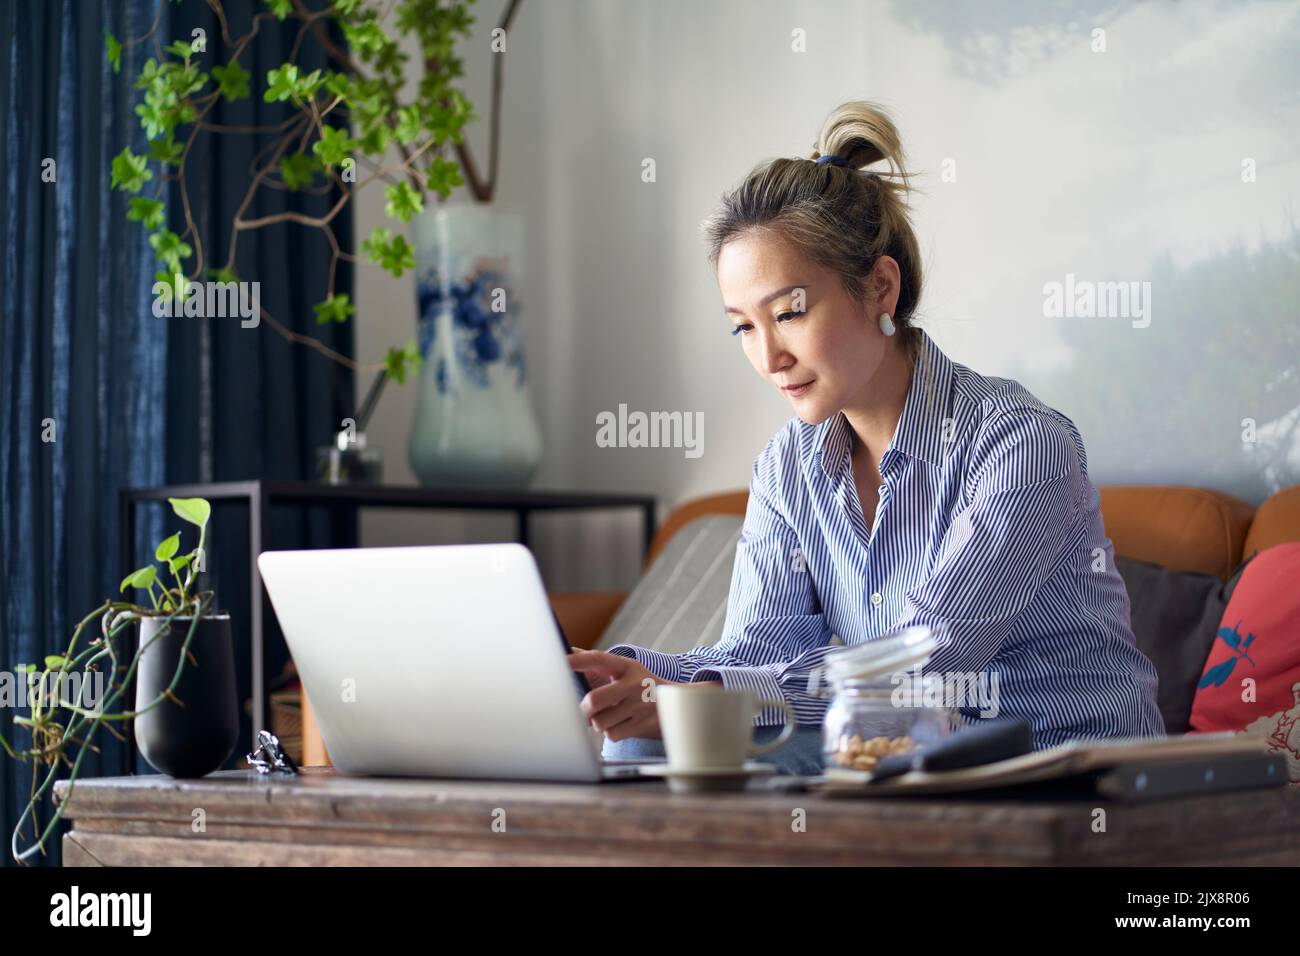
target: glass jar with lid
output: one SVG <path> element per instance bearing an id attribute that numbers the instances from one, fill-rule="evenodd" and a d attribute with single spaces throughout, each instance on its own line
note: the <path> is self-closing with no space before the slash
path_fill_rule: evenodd
<path id="1" fill-rule="evenodd" d="M 827 655 L 823 664 L 825 679 L 831 689 L 820 694 L 830 700 L 823 722 L 823 757 L 825 770 L 871 771 L 882 758 L 932 744 L 953 733 L 960 721 L 941 695 L 926 691 L 927 681 L 933 690 L 935 675 L 925 675 L 923 668 L 937 643 L 937 631 L 927 626 L 915 626 Z"/>

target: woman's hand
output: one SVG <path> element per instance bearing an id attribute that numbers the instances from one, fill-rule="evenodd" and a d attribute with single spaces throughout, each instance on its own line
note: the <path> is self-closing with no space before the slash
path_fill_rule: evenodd
<path id="1" fill-rule="evenodd" d="M 657 677 L 634 659 L 601 651 L 575 650 L 568 658 L 572 668 L 585 676 L 592 689 L 581 701 L 580 707 L 589 724 L 605 733 L 609 740 L 617 741 L 629 738 L 661 738 L 656 706 L 655 689 L 657 685 L 672 683 Z"/>

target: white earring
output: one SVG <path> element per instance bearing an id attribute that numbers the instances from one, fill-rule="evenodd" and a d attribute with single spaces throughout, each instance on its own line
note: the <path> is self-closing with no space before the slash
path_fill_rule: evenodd
<path id="1" fill-rule="evenodd" d="M 879 320 L 879 323 L 882 334 L 888 337 L 895 334 L 896 328 L 889 313 L 882 313 Z"/>

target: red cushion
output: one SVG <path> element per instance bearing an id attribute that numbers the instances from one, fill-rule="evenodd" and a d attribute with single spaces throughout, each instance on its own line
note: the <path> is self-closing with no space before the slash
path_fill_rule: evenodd
<path id="1" fill-rule="evenodd" d="M 1268 738 L 1271 750 L 1287 752 L 1293 781 L 1300 777 L 1300 543 L 1292 541 L 1260 552 L 1244 567 L 1227 605 L 1194 698 L 1190 719 L 1192 732 L 1245 731 Z"/>

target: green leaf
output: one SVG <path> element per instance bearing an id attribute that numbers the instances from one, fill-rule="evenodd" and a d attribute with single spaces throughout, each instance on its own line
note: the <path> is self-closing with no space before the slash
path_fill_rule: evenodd
<path id="1" fill-rule="evenodd" d="M 464 183 L 458 163 L 439 157 L 434 157 L 426 173 L 426 185 L 444 198 L 448 196 L 454 187 Z"/>
<path id="2" fill-rule="evenodd" d="M 285 20 L 293 11 L 291 0 L 265 0 L 265 4 L 276 18 L 281 21 Z"/>
<path id="3" fill-rule="evenodd" d="M 135 111 L 140 118 L 142 126 L 150 140 L 164 135 L 169 139 L 178 120 L 179 111 L 174 103 L 167 102 L 168 97 L 153 96 L 151 91 L 145 102 L 136 106 Z"/>
<path id="4" fill-rule="evenodd" d="M 294 64 L 285 64 L 280 67 L 268 71 L 267 78 L 269 86 L 264 95 L 264 102 L 275 102 L 290 99 L 294 94 L 298 80 L 298 67 Z"/>
<path id="5" fill-rule="evenodd" d="M 163 302 L 170 302 L 174 296 L 176 289 L 176 275 L 179 270 L 170 272 L 162 268 L 155 273 L 155 282 L 164 284 L 165 288 L 160 297 Z M 188 295 L 188 291 L 191 286 L 190 280 L 182 276 L 181 281 L 181 296 L 184 300 Z"/>
<path id="6" fill-rule="evenodd" d="M 168 561 L 168 565 L 173 575 L 179 576 L 179 573 L 187 567 L 193 559 L 194 555 L 190 553 L 175 559 Z"/>
<path id="7" fill-rule="evenodd" d="M 448 89 L 444 92 L 438 92 L 429 101 L 439 105 L 430 111 L 426 129 L 434 140 L 440 143 L 450 141 L 461 142 L 463 138 L 463 127 L 475 117 L 472 105 L 460 90 Z"/>
<path id="8" fill-rule="evenodd" d="M 36 669 L 34 664 L 19 663 L 14 667 L 15 673 L 34 673 Z"/>
<path id="9" fill-rule="evenodd" d="M 196 65 L 186 64 L 184 68 L 176 67 L 173 73 L 173 92 L 179 97 L 184 97 L 199 90 L 206 85 L 208 78 Z M 190 121 L 194 117 L 190 115 L 185 121 Z M 185 108 L 190 108 L 188 103 Z"/>
<path id="10" fill-rule="evenodd" d="M 178 516 L 202 529 L 206 526 L 210 516 L 210 503 L 204 498 L 190 498 L 186 499 L 168 498 L 169 502 Z"/>
<path id="11" fill-rule="evenodd" d="M 187 62 L 194 52 L 191 43 L 183 40 L 178 40 L 163 48 L 167 51 L 172 53 L 177 56 L 182 58 Z"/>
<path id="12" fill-rule="evenodd" d="M 376 71 L 381 73 L 385 73 L 394 79 L 400 81 L 403 77 L 403 72 L 406 61 L 409 59 L 408 55 L 401 51 L 399 44 L 392 40 L 386 38 L 386 42 L 377 52 L 373 59 Z"/>
<path id="13" fill-rule="evenodd" d="M 357 94 L 357 89 L 351 77 L 345 73 L 333 71 L 327 71 L 325 85 L 325 89 L 330 95 L 339 97 L 346 103 L 350 104 Z"/>
<path id="14" fill-rule="evenodd" d="M 165 79 L 165 74 L 159 62 L 150 57 L 145 63 L 134 85 L 137 90 L 149 88 L 159 81 Z"/>
<path id="15" fill-rule="evenodd" d="M 308 99 L 315 95 L 318 90 L 324 85 L 325 79 L 320 69 L 316 69 L 306 76 L 302 78 L 298 85 L 298 92 L 301 99 Z"/>
<path id="16" fill-rule="evenodd" d="M 380 80 L 372 78 L 367 80 L 354 82 L 353 90 L 354 124 L 366 128 L 379 124 L 387 126 L 389 116 L 397 107 L 394 91 Z"/>
<path id="17" fill-rule="evenodd" d="M 399 184 L 386 186 L 385 193 L 388 200 L 385 209 L 386 215 L 408 223 L 412 215 L 418 214 L 423 211 L 423 201 L 419 193 L 412 187 L 408 181 L 403 180 Z"/>
<path id="18" fill-rule="evenodd" d="M 182 144 L 175 141 L 170 131 L 166 136 L 160 137 L 149 142 L 150 149 L 147 158 L 172 165 L 180 165 L 183 149 Z"/>
<path id="19" fill-rule="evenodd" d="M 303 187 L 311 185 L 317 164 L 316 160 L 302 153 L 297 153 L 282 157 L 280 164 L 281 178 L 288 188 L 295 191 Z"/>
<path id="20" fill-rule="evenodd" d="M 317 69 L 304 76 L 300 76 L 299 66 L 290 63 L 268 71 L 267 76 L 269 86 L 264 95 L 264 101 L 273 102 L 289 99 L 299 102 L 310 99 L 325 82 L 321 70 Z"/>
<path id="21" fill-rule="evenodd" d="M 396 137 L 403 144 L 409 144 L 418 139 L 422 131 L 419 107 L 415 106 L 407 106 L 399 109 L 397 114 L 398 118 L 395 130 Z"/>
<path id="22" fill-rule="evenodd" d="M 146 158 L 132 153 L 128 146 L 111 161 L 111 188 L 119 188 L 132 193 L 139 192 L 145 182 L 153 178 L 152 172 L 148 170 Z"/>
<path id="23" fill-rule="evenodd" d="M 226 266 L 218 269 L 209 269 L 208 274 L 211 279 L 219 283 L 233 283 L 239 281 L 235 272 Z"/>
<path id="24" fill-rule="evenodd" d="M 333 294 L 325 301 L 317 304 L 313 307 L 317 324 L 325 324 L 331 322 L 346 322 L 355 311 L 348 294 Z"/>
<path id="25" fill-rule="evenodd" d="M 129 586 L 141 589 L 148 589 L 156 580 L 157 573 L 155 565 L 148 565 L 133 572 L 123 579 L 119 591 L 125 591 Z"/>
<path id="26" fill-rule="evenodd" d="M 380 52 L 389 41 L 388 37 L 374 20 L 368 20 L 361 23 L 351 24 L 346 22 L 342 25 L 344 36 L 350 49 L 358 51 L 365 59 Z"/>
<path id="27" fill-rule="evenodd" d="M 403 348 L 390 347 L 385 358 L 385 367 L 388 376 L 396 381 L 399 385 L 405 383 L 408 372 L 418 368 L 422 360 L 416 340 L 411 340 Z"/>
<path id="28" fill-rule="evenodd" d="M 410 245 L 404 236 L 398 235 L 392 241 L 382 264 L 385 269 L 392 271 L 395 276 L 399 276 L 404 268 L 414 269 L 416 264 L 414 247 Z"/>
<path id="29" fill-rule="evenodd" d="M 340 164 L 358 145 L 357 141 L 349 136 L 347 130 L 328 126 L 324 126 L 321 130 L 321 137 L 312 145 L 312 151 L 320 160 L 324 167 L 329 167 Z"/>
<path id="30" fill-rule="evenodd" d="M 146 229 L 156 229 L 163 224 L 165 217 L 165 207 L 162 201 L 137 196 L 131 198 L 129 203 L 128 220 L 141 222 Z"/>
<path id="31" fill-rule="evenodd" d="M 368 156 L 376 156 L 383 153 L 391 141 L 394 135 L 390 127 L 380 122 L 369 130 L 358 141 L 359 148 Z"/>
<path id="32" fill-rule="evenodd" d="M 121 62 L 122 44 L 109 32 L 105 29 L 104 36 L 107 56 L 115 74 L 120 73 Z"/>
<path id="33" fill-rule="evenodd" d="M 212 67 L 211 74 L 218 84 L 220 93 L 223 98 L 231 101 L 249 97 L 249 80 L 252 74 L 244 69 L 236 60 L 225 66 L 219 65 Z"/>
<path id="34" fill-rule="evenodd" d="M 179 548 L 180 538 L 180 533 L 178 532 L 163 540 L 158 546 L 155 552 L 155 556 L 158 561 L 167 562 L 176 554 Z"/>
<path id="35" fill-rule="evenodd" d="M 371 261 L 378 263 L 396 277 L 400 277 L 404 269 L 415 267 L 414 249 L 403 236 L 393 237 L 389 229 L 375 229 L 363 244 L 363 248 L 369 256 Z"/>
<path id="36" fill-rule="evenodd" d="M 63 668 L 67 662 L 63 656 L 57 655 L 49 655 L 44 658 L 45 666 L 47 670 L 54 670 Z"/>
<path id="37" fill-rule="evenodd" d="M 163 108 L 172 108 L 179 102 L 179 96 L 174 88 L 176 72 L 182 67 L 170 62 L 164 62 L 158 65 L 156 73 L 151 82 L 145 87 L 145 100 Z"/>
<path id="38" fill-rule="evenodd" d="M 150 236 L 149 241 L 157 256 L 158 260 L 168 267 L 172 275 L 183 270 L 180 266 L 181 260 L 189 258 L 193 253 L 192 247 L 187 243 L 181 241 L 177 234 L 167 228 Z"/>
<path id="39" fill-rule="evenodd" d="M 384 228 L 375 228 L 362 244 L 363 250 L 368 253 L 372 262 L 379 262 L 383 251 L 392 238 L 392 230 Z"/>

